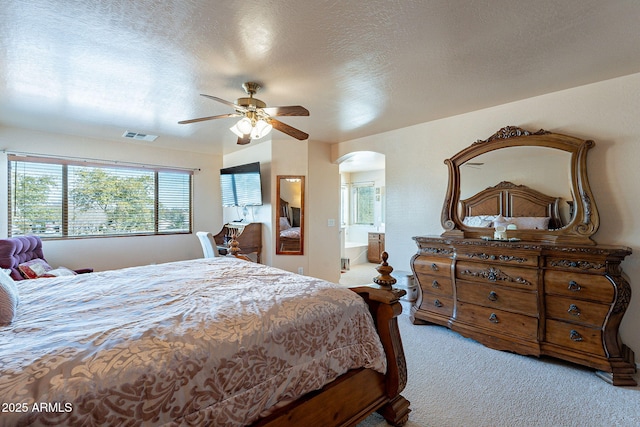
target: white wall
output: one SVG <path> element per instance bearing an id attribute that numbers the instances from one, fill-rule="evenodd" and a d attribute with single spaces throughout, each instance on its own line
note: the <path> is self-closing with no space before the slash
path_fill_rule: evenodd
<path id="1" fill-rule="evenodd" d="M 118 161 L 186 168 L 201 169 L 194 173 L 193 182 L 194 197 L 193 216 L 194 231 L 219 229 L 222 223 L 222 213 L 220 202 L 219 170 L 222 166 L 222 158 L 218 156 L 154 148 L 151 142 L 118 142 L 111 140 L 100 140 L 60 135 L 3 127 L 0 131 L 0 148 L 11 151 Z M 157 263 L 202 257 L 202 250 L 195 234 L 141 236 L 60 240 L 44 240 L 43 250 L 48 262 L 54 266 L 73 268 L 93 267 L 96 271 L 137 265 Z M 0 164 L 0 215 L 2 227 L 0 235 L 7 237 L 7 184 L 6 161 L 3 155 Z"/>
<path id="2" fill-rule="evenodd" d="M 338 144 L 332 145 L 332 160 L 354 151 L 376 151 L 386 155 L 386 181 L 387 197 L 386 248 L 390 255 L 389 262 L 395 269 L 409 270 L 409 262 L 416 249 L 412 236 L 421 235 L 439 235 L 443 230 L 439 220 L 447 185 L 447 169 L 443 162 L 478 139 L 485 139 L 507 124 L 535 131 L 541 128 L 582 138 L 595 140 L 596 146 L 589 151 L 588 166 L 589 178 L 600 215 L 600 230 L 593 236 L 598 243 L 629 246 L 636 252 L 623 262 L 623 268 L 629 277 L 634 295 L 620 329 L 623 341 L 636 352 L 636 364 L 640 358 L 640 269 L 640 193 L 637 188 L 640 177 L 640 96 L 640 73 L 541 96 Z"/>
<path id="3" fill-rule="evenodd" d="M 308 147 L 309 158 L 314 160 L 309 162 L 309 169 L 307 181 L 308 190 L 306 204 L 308 231 L 305 238 L 306 244 L 305 254 L 308 254 L 308 275 L 335 282 L 340 280 L 340 178 L 338 165 L 331 163 L 331 146 L 325 143 L 310 141 Z"/>

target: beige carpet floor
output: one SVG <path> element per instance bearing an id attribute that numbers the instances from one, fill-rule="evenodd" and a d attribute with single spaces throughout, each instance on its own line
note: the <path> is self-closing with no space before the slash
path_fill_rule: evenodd
<path id="1" fill-rule="evenodd" d="M 568 426 L 583 427 L 640 426 L 640 387 L 614 387 L 595 376 L 592 370 L 553 359 L 529 357 L 493 350 L 440 326 L 412 325 L 408 317 L 410 303 L 403 301 L 403 313 L 398 319 L 407 361 L 409 382 L 402 394 L 410 401 L 412 410 L 406 427 L 503 427 L 561 427 Z M 341 283 L 356 282 L 363 285 L 362 278 L 373 277 L 368 270 L 371 265 L 365 265 L 359 273 L 352 270 L 341 278 Z M 374 413 L 357 427 L 383 427 L 388 425 L 383 418 Z"/>

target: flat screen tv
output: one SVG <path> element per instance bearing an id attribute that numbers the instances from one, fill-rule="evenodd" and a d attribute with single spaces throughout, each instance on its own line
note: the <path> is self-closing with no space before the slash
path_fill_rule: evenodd
<path id="1" fill-rule="evenodd" d="M 220 170 L 220 176 L 222 195 L 222 205 L 225 207 L 233 207 L 256 206 L 262 205 L 261 177 L 260 172 L 260 162 L 246 164 L 232 167 L 224 168 Z"/>

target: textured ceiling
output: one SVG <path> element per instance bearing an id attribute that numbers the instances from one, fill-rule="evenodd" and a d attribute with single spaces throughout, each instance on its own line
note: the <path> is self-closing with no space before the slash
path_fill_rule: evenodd
<path id="1" fill-rule="evenodd" d="M 421 0 L 313 1 L 263 0 L 259 1 L 159 0 L 3 0 L 0 6 L 0 124 L 95 137 L 119 141 L 124 130 L 160 135 L 156 142 L 134 142 L 221 154 L 236 149 L 236 138 L 229 130 L 234 118 L 178 126 L 177 121 L 231 112 L 229 106 L 198 96 L 201 92 L 232 101 L 245 95 L 240 85 L 247 80 L 261 82 L 265 87 L 256 95 L 270 106 L 303 105 L 310 110 L 310 117 L 286 117 L 281 120 L 310 134 L 312 141 L 339 142 L 640 71 L 640 0 L 465 0 Z M 289 137 L 274 130 L 273 139 Z"/>

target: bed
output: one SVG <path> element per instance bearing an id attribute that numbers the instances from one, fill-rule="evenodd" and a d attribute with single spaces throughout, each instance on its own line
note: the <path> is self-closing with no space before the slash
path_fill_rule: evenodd
<path id="1" fill-rule="evenodd" d="M 402 310 L 398 301 L 403 291 L 384 289 L 375 285 L 348 289 L 335 284 L 227 256 L 137 267 L 79 275 L 19 281 L 20 300 L 16 317 L 10 325 L 0 327 L 0 394 L 2 402 L 2 425 L 191 425 L 244 426 L 354 425 L 376 409 L 393 425 L 404 425 L 409 415 L 409 403 L 400 394 L 406 383 L 406 368 L 396 317 Z"/>
<path id="2" fill-rule="evenodd" d="M 279 249 L 282 252 L 299 251 L 301 247 L 300 207 L 292 207 L 286 200 L 280 199 L 279 235 Z"/>
<path id="3" fill-rule="evenodd" d="M 549 196 L 524 185 L 517 185 L 508 181 L 503 181 L 496 185 L 483 190 L 466 199 L 460 200 L 459 207 L 460 217 L 465 226 L 480 228 L 494 228 L 497 224 L 506 226 L 512 223 L 517 229 L 524 230 L 543 229 L 547 230 L 560 228 L 564 225 L 560 215 L 559 203 L 561 198 Z"/>

